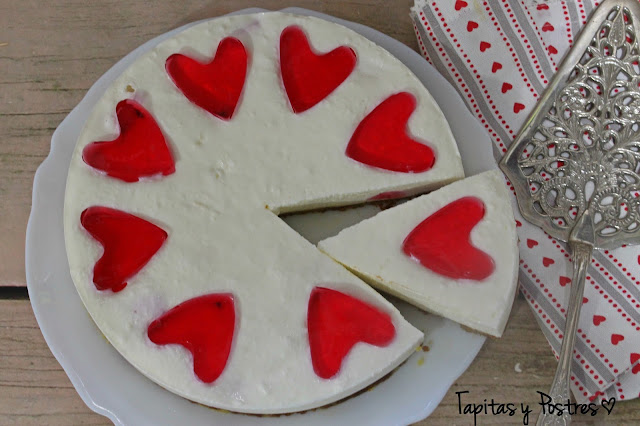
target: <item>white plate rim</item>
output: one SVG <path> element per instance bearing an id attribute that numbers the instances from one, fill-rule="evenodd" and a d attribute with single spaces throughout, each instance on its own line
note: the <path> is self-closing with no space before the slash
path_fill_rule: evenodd
<path id="1" fill-rule="evenodd" d="M 69 377 L 73 385 L 87 406 L 94 411 L 109 418 L 117 425 L 154 424 L 153 415 L 141 416 L 145 409 L 153 408 L 153 404 L 143 407 L 124 397 L 119 398 L 96 382 L 94 371 L 78 358 L 81 351 L 73 337 L 87 337 L 87 326 L 94 335 L 100 335 L 81 302 L 70 279 L 64 246 L 61 209 L 68 166 L 75 142 L 68 134 L 78 133 L 92 107 L 113 80 L 135 59 L 163 40 L 198 22 L 194 22 L 168 32 L 145 43 L 120 60 L 93 85 L 82 100 L 61 123 L 53 134 L 50 153 L 35 173 L 31 210 L 26 235 L 26 271 L 27 285 L 34 313 L 48 346 Z M 317 12 L 299 8 L 285 8 L 282 12 L 314 16 L 344 25 L 382 46 L 407 65 L 425 84 L 448 118 L 459 145 L 467 176 L 496 167 L 491 152 L 490 140 L 482 127 L 470 113 L 453 87 L 415 51 L 394 39 L 369 27 Z M 435 409 L 453 383 L 470 365 L 485 341 L 485 337 L 464 332 L 448 321 L 433 318 L 441 328 L 454 337 L 455 343 L 466 350 L 454 366 L 448 365 L 445 377 L 425 395 L 422 408 L 407 411 L 400 405 L 386 416 L 374 421 L 381 424 L 407 424 L 424 419 Z M 348 408 L 359 396 L 332 407 L 287 417 L 258 417 L 230 414 L 195 405 L 192 410 L 206 410 L 208 422 L 219 420 L 226 424 L 322 424 L 328 421 L 335 422 L 350 417 Z M 134 369 L 104 340 L 102 344 L 107 345 L 118 359 L 114 363 L 123 370 Z M 265 9 L 251 8 L 231 13 L 238 14 L 265 12 Z M 169 394 L 133 370 L 143 380 L 156 387 L 151 395 L 157 398 L 156 391 Z M 170 403 L 179 396 L 161 396 Z M 61 331 L 64 323 L 76 328 Z M 68 298 L 63 299 L 64 309 L 58 303 L 63 295 Z M 168 413 L 181 414 L 163 406 Z M 450 117 L 463 117 L 454 122 Z"/>

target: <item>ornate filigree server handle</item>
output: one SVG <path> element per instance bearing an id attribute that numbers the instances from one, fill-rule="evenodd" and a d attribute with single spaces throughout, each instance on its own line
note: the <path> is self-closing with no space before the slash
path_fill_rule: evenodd
<path id="1" fill-rule="evenodd" d="M 565 405 L 570 396 L 569 385 L 574 346 L 587 269 L 593 249 L 615 249 L 624 244 L 640 244 L 640 30 L 640 3 L 636 0 L 605 0 L 591 16 L 572 48 L 567 54 L 553 79 L 500 164 L 515 190 L 520 210 L 526 220 L 542 228 L 550 236 L 569 243 L 574 261 L 574 272 L 559 363 L 550 394 L 554 404 Z M 571 419 L 567 409 L 564 416 L 558 416 L 558 410 L 542 410 L 537 425 L 568 425 Z"/>
<path id="2" fill-rule="evenodd" d="M 593 228 L 590 216 L 588 212 L 582 216 L 571 235 L 569 241 L 573 257 L 573 273 L 563 341 L 559 358 L 559 362 L 549 394 L 555 404 L 562 404 L 570 399 L 570 387 L 571 365 L 576 338 L 576 333 L 582 304 L 587 268 L 590 263 L 594 244 L 585 238 L 593 238 Z M 570 425 L 571 417 L 567 409 L 562 416 L 558 416 L 556 412 L 551 412 L 543 410 L 538 417 L 536 425 L 541 426 L 546 425 L 551 426 Z"/>

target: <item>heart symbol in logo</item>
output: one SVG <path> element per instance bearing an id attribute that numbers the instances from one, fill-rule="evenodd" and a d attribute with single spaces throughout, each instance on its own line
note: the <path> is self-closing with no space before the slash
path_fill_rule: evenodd
<path id="1" fill-rule="evenodd" d="M 100 206 L 92 206 L 83 211 L 80 218 L 81 224 L 104 248 L 103 256 L 96 262 L 93 271 L 93 282 L 98 290 L 105 290 L 110 289 L 114 292 L 119 292 L 127 285 L 126 281 L 142 269 L 163 244 L 167 237 L 167 233 L 157 226 L 141 218 L 119 210 Z"/>
<path id="2" fill-rule="evenodd" d="M 194 104 L 214 115 L 225 120 L 231 119 L 238 103 L 245 81 L 248 60 L 246 51 L 241 41 L 232 37 L 226 37 L 219 43 L 214 59 L 207 63 L 202 63 L 190 57 L 180 54 L 171 55 L 166 61 L 165 66 L 167 73 L 180 91 Z"/>
<path id="3" fill-rule="evenodd" d="M 479 25 L 477 22 L 473 21 L 469 21 L 467 25 L 467 30 L 468 32 L 472 32 L 475 29 L 479 27 Z"/>
<path id="4" fill-rule="evenodd" d="M 182 346 L 193 355 L 193 370 L 196 376 L 204 383 L 212 383 L 218 378 L 225 368 L 231 349 L 235 326 L 235 313 L 234 300 L 232 294 L 207 294 L 186 301 L 174 307 L 157 318 L 148 326 L 147 335 L 152 342 L 158 345 L 178 344 Z"/>
<path id="5" fill-rule="evenodd" d="M 632 373 L 636 375 L 639 371 L 640 373 L 640 363 L 637 364 L 636 363 L 639 359 L 640 361 L 640 354 L 636 353 L 631 353 L 630 356 L 630 360 L 631 364 L 633 367 L 632 369 Z M 635 364 L 637 365 L 633 366 L 633 365 Z"/>
<path id="6" fill-rule="evenodd" d="M 362 120 L 356 129 L 350 140 L 346 150 L 347 156 L 361 163 L 371 166 L 392 171 L 407 173 L 416 173 L 423 172 L 432 168 L 435 162 L 435 154 L 431 148 L 407 135 L 407 123 L 416 106 L 416 100 L 414 96 L 406 92 L 401 92 L 386 99 Z"/>
<path id="7" fill-rule="evenodd" d="M 548 10 L 549 8 L 549 6 L 547 4 L 541 3 L 537 5 L 537 10 Z"/>
<path id="8" fill-rule="evenodd" d="M 559 278 L 559 282 L 560 286 L 564 287 L 565 286 L 572 281 L 569 277 L 564 276 L 560 276 Z"/>
<path id="9" fill-rule="evenodd" d="M 503 68 L 502 64 L 498 62 L 494 62 L 492 66 L 492 72 L 495 73 L 499 70 Z"/>
<path id="10" fill-rule="evenodd" d="M 504 82 L 501 89 L 502 93 L 505 93 L 513 88 L 513 87 L 510 83 Z"/>
<path id="11" fill-rule="evenodd" d="M 480 44 L 480 51 L 483 52 L 484 52 L 491 47 L 491 44 L 487 42 L 483 41 Z"/>
<path id="12" fill-rule="evenodd" d="M 308 302 L 307 324 L 312 363 L 315 373 L 323 379 L 328 379 L 336 375 L 340 370 L 343 359 L 357 342 L 361 342 L 380 347 L 387 346 L 393 339 L 395 335 L 395 328 L 389 315 L 370 305 L 349 295 L 325 287 L 315 287 L 312 291 Z"/>
<path id="13" fill-rule="evenodd" d="M 403 242 L 402 250 L 408 256 L 434 272 L 455 279 L 483 280 L 491 275 L 495 268 L 494 260 L 486 253 L 473 246 L 469 236 L 472 230 L 485 214 L 485 205 L 481 199 L 474 197 L 463 197 L 447 205 L 428 217 L 412 230 Z"/>
<path id="14" fill-rule="evenodd" d="M 545 32 L 555 31 L 553 30 L 555 29 L 554 27 L 551 23 L 547 22 L 542 26 L 542 31 Z"/>
<path id="15" fill-rule="evenodd" d="M 607 411 L 608 415 L 610 414 L 616 402 L 614 397 L 612 397 L 608 400 L 604 399 L 603 398 L 601 404 L 603 408 Z M 610 404 L 610 408 L 609 406 Z"/>
<path id="16" fill-rule="evenodd" d="M 558 53 L 557 49 L 552 45 L 549 45 L 548 48 L 549 55 L 550 54 L 554 55 Z"/>
<path id="17" fill-rule="evenodd" d="M 594 315 L 593 318 L 593 324 L 596 326 L 600 325 L 600 324 L 606 320 L 606 317 L 599 315 Z"/>
<path id="18" fill-rule="evenodd" d="M 135 101 L 128 99 L 119 102 L 116 107 L 116 114 L 120 129 L 120 133 L 116 140 L 93 142 L 83 148 L 82 157 L 84 162 L 93 168 L 103 171 L 109 176 L 128 182 L 136 182 L 142 177 L 149 177 L 160 174 L 169 175 L 175 172 L 175 162 L 162 132 L 151 114 Z"/>
<path id="19" fill-rule="evenodd" d="M 542 262 L 545 267 L 549 267 L 551 265 L 555 263 L 556 262 L 552 259 L 547 257 L 543 257 L 543 258 Z"/>
<path id="20" fill-rule="evenodd" d="M 302 29 L 295 26 L 289 26 L 282 31 L 280 39 L 280 63 L 282 79 L 289 101 L 294 112 L 299 113 L 306 111 L 324 99 L 336 89 L 351 73 L 355 67 L 357 59 L 354 49 L 344 46 L 340 46 L 325 54 L 315 53 Z"/>
<path id="21" fill-rule="evenodd" d="M 620 341 L 624 340 L 624 336 L 619 334 L 612 334 L 611 337 L 611 342 L 613 345 L 617 345 Z"/>
<path id="22" fill-rule="evenodd" d="M 458 11 L 468 6 L 468 4 L 466 1 L 462 0 L 456 0 L 455 6 L 454 6 L 456 11 Z"/>
<path id="23" fill-rule="evenodd" d="M 538 245 L 539 243 L 535 240 L 531 239 L 527 239 L 527 245 L 530 249 Z"/>

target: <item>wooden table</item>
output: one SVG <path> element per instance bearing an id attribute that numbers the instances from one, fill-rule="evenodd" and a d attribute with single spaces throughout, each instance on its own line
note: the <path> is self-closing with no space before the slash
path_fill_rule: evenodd
<path id="1" fill-rule="evenodd" d="M 0 182 L 0 425 L 30 425 L 109 424 L 108 420 L 90 411 L 83 403 L 45 344 L 32 312 L 25 287 L 24 256 L 24 236 L 30 205 L 34 171 L 48 154 L 51 134 L 66 115 L 80 100 L 92 83 L 117 61 L 143 42 L 185 23 L 256 5 L 275 10 L 288 6 L 300 6 L 368 25 L 416 49 L 417 45 L 407 12 L 413 0 L 351 0 L 239 1 L 225 0 L 209 2 L 203 0 L 177 1 L 164 0 L 155 2 L 115 0 L 96 2 L 51 0 L 46 2 L 31 0 L 0 0 Z M 468 371 L 459 378 L 430 418 L 420 424 L 472 424 L 473 417 L 459 414 L 456 392 L 470 391 L 465 397 L 469 402 L 482 403 L 484 399 L 530 405 L 533 410 L 530 421 L 539 410 L 537 390 L 546 391 L 551 381 L 556 362 L 524 299 L 518 296 L 503 339 L 488 341 Z M 575 418 L 580 422 L 603 424 L 640 424 L 640 399 L 616 404 L 612 414 Z M 512 417 L 480 415 L 479 424 L 499 423 L 522 424 L 522 416 L 518 414 Z"/>

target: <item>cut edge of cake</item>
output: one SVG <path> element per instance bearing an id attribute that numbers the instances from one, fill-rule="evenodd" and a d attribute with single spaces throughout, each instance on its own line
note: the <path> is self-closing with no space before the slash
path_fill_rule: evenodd
<path id="1" fill-rule="evenodd" d="M 345 229 L 335 236 L 317 243 L 319 249 L 369 284 L 379 290 L 397 297 L 423 310 L 445 317 L 473 330 L 492 337 L 501 337 L 507 323 L 517 288 L 519 261 L 515 223 L 507 189 L 501 171 L 493 170 L 461 180 L 428 194 L 423 195 L 400 205 L 384 211 L 371 218 Z M 403 253 L 401 243 L 412 230 L 425 219 L 448 204 L 463 197 L 477 195 L 475 190 L 480 190 L 479 199 L 485 194 L 494 194 L 489 203 L 483 199 L 488 210 L 486 220 L 480 220 L 478 226 L 487 221 L 481 233 L 492 237 L 493 241 L 479 241 L 473 229 L 470 235 L 473 245 L 480 244 L 484 250 L 495 247 L 492 257 L 497 266 L 495 271 L 485 279 L 474 283 L 469 280 L 456 280 L 437 274 Z M 474 287 L 467 287 L 474 292 L 464 303 L 429 292 L 449 291 L 452 296 L 464 296 L 464 286 L 476 286 L 488 283 L 496 297 L 493 301 Z M 371 248 L 380 246 L 384 243 L 397 244 L 397 249 L 382 249 L 382 254 L 375 254 Z M 492 216 L 500 214 L 504 226 L 500 230 L 492 220 Z M 403 231 L 391 230 L 392 222 L 405 221 L 398 227 Z M 461 306 L 465 303 L 478 314 L 464 312 Z M 402 277 L 396 272 L 405 268 L 404 272 L 413 278 Z M 384 266 L 391 264 L 396 273 L 389 272 Z M 366 257 L 356 254 L 368 247 Z M 506 255 L 496 260 L 495 250 Z M 472 300 L 474 295 L 486 298 L 485 303 L 480 299 Z M 419 285 L 420 280 L 428 284 Z M 414 216 L 407 220 L 408 215 Z"/>

